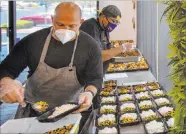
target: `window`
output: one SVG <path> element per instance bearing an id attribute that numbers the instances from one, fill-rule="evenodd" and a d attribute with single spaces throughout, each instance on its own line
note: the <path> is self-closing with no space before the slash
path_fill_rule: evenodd
<path id="1" fill-rule="evenodd" d="M 8 52 L 8 41 L 7 32 L 6 27 L 7 29 L 8 15 L 8 1 L 0 1 L 0 48 L 1 46 L 0 51 L 0 62 L 7 56 Z"/>
<path id="2" fill-rule="evenodd" d="M 17 36 L 18 40 L 21 39 L 27 35 L 41 29 L 48 27 L 52 25 L 51 15 L 53 15 L 55 8 L 59 3 L 60 2 L 56 0 L 56 3 L 55 0 L 53 1 L 45 1 L 35 2 L 17 1 L 16 3 L 16 7 L 17 25 Z M 79 5 L 82 10 L 82 17 L 84 20 L 88 19 L 92 17 L 96 17 L 96 15 L 97 1 L 87 1 L 89 0 L 83 1 L 77 1 L 71 0 L 71 2 L 74 2 Z"/>

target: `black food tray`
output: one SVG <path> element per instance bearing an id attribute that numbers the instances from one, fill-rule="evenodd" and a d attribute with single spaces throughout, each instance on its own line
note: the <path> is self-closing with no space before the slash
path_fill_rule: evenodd
<path id="1" fill-rule="evenodd" d="M 116 87 L 117 85 L 117 80 L 107 80 L 109 81 L 104 81 L 104 87 Z M 110 86 L 106 84 L 110 82 L 115 83 L 115 85 Z"/>
<path id="2" fill-rule="evenodd" d="M 136 94 L 142 93 L 140 92 L 136 93 L 134 93 L 134 96 L 137 101 L 140 101 L 147 100 L 151 99 L 151 96 L 148 90 L 144 91 L 141 92 L 145 92 L 148 92 L 149 98 L 142 99 L 141 97 L 141 99 L 137 99 Z"/>
<path id="3" fill-rule="evenodd" d="M 120 102 L 118 106 L 118 111 L 120 114 L 127 113 L 137 113 L 138 112 L 138 108 L 136 103 L 133 101 L 129 101 L 127 102 Z M 128 111 L 122 112 L 120 108 L 123 104 L 125 104 L 126 103 L 133 103 L 135 105 L 136 109 L 132 111 Z"/>
<path id="4" fill-rule="evenodd" d="M 132 94 L 132 87 L 130 86 L 117 86 L 117 89 L 118 95 L 127 94 Z M 130 87 L 129 91 L 128 89 L 129 93 L 119 93 L 119 91 L 121 87 Z"/>
<path id="5" fill-rule="evenodd" d="M 154 102 L 153 103 L 152 99 L 147 99 L 149 100 L 137 100 L 137 104 L 139 111 L 143 111 L 141 110 L 146 111 L 150 109 L 154 109 L 156 106 Z M 148 108 L 140 109 L 139 103 L 143 101 L 151 101 L 152 103 L 152 108 Z"/>
<path id="6" fill-rule="evenodd" d="M 112 125 L 106 126 L 99 126 L 98 123 L 98 118 L 102 116 L 103 115 L 109 115 L 107 114 L 100 114 L 96 115 L 96 119 L 95 126 L 100 129 L 102 129 L 106 127 L 116 127 L 118 123 L 118 117 L 117 113 L 111 115 L 115 115 L 116 121 L 116 123 Z"/>
<path id="7" fill-rule="evenodd" d="M 101 105 L 98 109 L 98 114 L 114 114 L 118 113 L 118 105 L 114 104 L 105 104 Z M 112 113 L 101 113 L 101 111 L 100 111 L 102 106 L 103 106 L 106 105 L 116 106 L 116 112 Z"/>
<path id="8" fill-rule="evenodd" d="M 118 122 L 119 122 L 119 124 L 121 127 L 125 127 L 125 126 L 132 126 L 132 125 L 136 125 L 140 123 L 141 120 L 140 120 L 140 117 L 139 114 L 137 112 L 133 112 L 137 114 L 137 122 L 132 122 L 132 123 L 122 123 L 120 122 L 120 118 L 123 114 L 120 114 L 118 118 Z M 132 113 L 132 112 L 127 112 L 127 113 Z M 124 114 L 125 114 L 125 113 Z"/>
<path id="9" fill-rule="evenodd" d="M 98 101 L 101 105 L 105 105 L 116 104 L 118 103 L 118 99 L 117 96 L 113 96 L 115 97 L 115 102 L 107 103 L 102 103 L 101 98 L 106 97 L 114 97 L 112 96 L 100 96 L 98 97 Z"/>
<path id="10" fill-rule="evenodd" d="M 159 108 L 158 107 L 157 111 L 162 117 L 163 118 L 170 118 L 174 116 L 172 115 L 168 116 L 164 116 L 159 112 Z M 175 112 L 175 108 L 171 105 L 169 105 L 169 107 L 173 107 L 173 111 Z M 162 107 L 164 107 L 163 105 Z M 161 107 L 160 106 L 160 108 L 161 108 Z"/>
<path id="11" fill-rule="evenodd" d="M 125 94 L 121 94 L 117 96 L 118 103 L 131 102 L 132 101 L 132 102 L 135 102 L 136 99 L 135 98 L 133 93 L 128 93 L 128 94 L 131 94 L 132 95 L 132 100 L 123 100 L 123 101 L 120 101 L 119 98 L 120 95 L 125 95 Z M 126 93 L 127 94 L 127 93 Z"/>
<path id="12" fill-rule="evenodd" d="M 156 102 L 155 100 L 158 99 L 160 98 L 158 98 L 155 99 L 155 97 L 153 100 L 157 108 L 158 109 L 162 107 L 167 106 L 174 107 L 172 100 L 167 96 L 163 97 L 159 97 L 161 98 L 165 98 L 169 100 L 170 104 L 166 104 L 162 105 L 159 106 Z"/>
<path id="13" fill-rule="evenodd" d="M 152 111 L 155 112 L 158 117 L 159 118 L 153 119 L 153 120 L 160 119 L 161 118 L 161 114 L 159 114 L 158 110 L 157 112 L 155 108 L 151 108 Z M 150 120 L 146 120 L 142 119 L 141 115 L 142 111 L 146 111 L 151 110 L 149 109 L 147 110 L 139 110 L 140 117 L 143 122 L 148 122 L 152 120 Z"/>
<path id="14" fill-rule="evenodd" d="M 118 125 L 115 125 L 107 128 L 111 128 L 115 127 L 117 130 L 117 134 L 120 134 L 120 131 Z M 96 128 L 96 130 L 95 134 L 98 134 L 99 130 L 105 129 L 103 128 L 105 127 L 101 128 Z"/>
<path id="15" fill-rule="evenodd" d="M 164 123 L 163 124 L 164 128 L 164 132 L 154 133 L 152 134 L 167 134 L 168 133 L 168 129 L 166 125 L 162 119 L 155 119 L 156 121 Z M 146 134 L 151 134 L 153 133 L 148 133 L 148 131 L 145 125 L 151 121 L 147 122 L 143 122 L 143 124 Z"/>
<path id="16" fill-rule="evenodd" d="M 138 93 L 148 91 L 148 89 L 145 84 L 137 84 L 140 85 L 144 85 L 145 89 L 144 91 L 135 91 L 134 86 L 138 86 L 137 85 L 133 85 L 132 87 L 133 91 L 135 94 Z"/>
<path id="17" fill-rule="evenodd" d="M 80 105 L 79 104 L 74 102 L 71 102 L 66 104 L 73 104 L 78 105 L 72 109 L 69 110 L 53 118 L 48 118 L 51 114 L 52 116 L 52 114 L 55 110 L 55 108 L 47 112 L 46 112 L 40 116 L 38 117 L 37 118 L 38 121 L 41 122 L 45 123 L 50 122 L 55 122 L 66 116 L 80 108 Z M 63 105 L 65 105 L 64 103 Z"/>
<path id="18" fill-rule="evenodd" d="M 111 91 L 107 91 L 105 90 L 107 92 L 113 92 L 113 94 L 105 95 L 101 94 L 102 91 L 105 91 L 103 90 L 101 90 L 99 94 L 99 96 L 105 97 L 114 96 L 116 95 L 116 90 Z"/>

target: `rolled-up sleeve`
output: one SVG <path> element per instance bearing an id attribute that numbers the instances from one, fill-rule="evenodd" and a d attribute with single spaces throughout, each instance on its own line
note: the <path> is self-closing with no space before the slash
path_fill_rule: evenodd
<path id="1" fill-rule="evenodd" d="M 91 85 L 95 86 L 98 90 L 102 88 L 103 76 L 103 64 L 101 54 L 101 50 L 98 43 L 95 41 L 94 40 L 95 45 L 90 49 L 89 53 L 89 57 L 90 57 L 86 65 L 85 77 L 86 77 L 85 79 L 86 83 L 85 82 L 86 86 L 85 84 L 86 87 L 90 85 Z"/>
<path id="2" fill-rule="evenodd" d="M 26 50 L 26 46 L 28 42 L 27 43 L 25 38 L 23 39 L 15 45 L 15 46 L 7 57 L 2 62 L 0 65 L 0 79 L 2 79 L 4 77 L 9 77 L 13 79 L 17 78 L 22 71 L 27 67 L 27 59 Z"/>

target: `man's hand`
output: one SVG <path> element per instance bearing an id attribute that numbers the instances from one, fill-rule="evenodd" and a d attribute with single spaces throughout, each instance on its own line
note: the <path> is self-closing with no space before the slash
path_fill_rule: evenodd
<path id="1" fill-rule="evenodd" d="M 73 113 L 79 113 L 87 110 L 91 107 L 93 98 L 93 95 L 89 92 L 84 92 L 80 94 L 79 99 L 79 104 L 81 105 L 80 109 L 79 109 Z"/>
<path id="2" fill-rule="evenodd" d="M 124 43 L 123 45 L 122 43 L 123 52 L 129 51 L 133 49 L 133 47 L 132 43 Z"/>
<path id="3" fill-rule="evenodd" d="M 24 104 L 23 97 L 24 99 L 24 89 L 21 83 L 20 82 L 7 77 L 8 78 L 4 78 L 0 80 L 0 99 L 5 102 L 8 103 L 14 103 L 18 102 L 20 104 Z"/>

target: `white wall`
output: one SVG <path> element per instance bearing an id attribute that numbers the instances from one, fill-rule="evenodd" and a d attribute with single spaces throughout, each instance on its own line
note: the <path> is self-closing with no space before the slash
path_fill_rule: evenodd
<path id="1" fill-rule="evenodd" d="M 132 19 L 134 15 L 135 17 L 135 10 L 133 8 L 132 1 L 123 1 L 119 0 L 121 1 L 113 0 L 112 1 L 106 0 L 100 0 L 99 3 L 99 8 L 100 10 L 104 7 L 108 5 L 113 5 L 117 6 L 120 10 L 122 14 L 121 23 L 111 34 L 111 40 L 134 40 L 135 42 L 136 38 L 136 33 L 134 29 L 133 30 Z"/>

